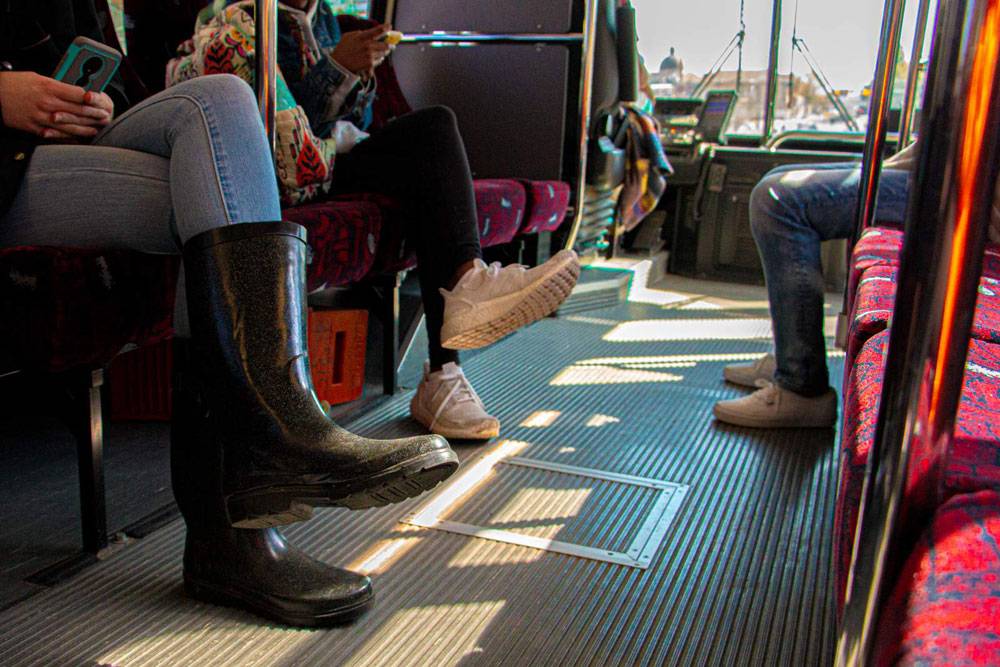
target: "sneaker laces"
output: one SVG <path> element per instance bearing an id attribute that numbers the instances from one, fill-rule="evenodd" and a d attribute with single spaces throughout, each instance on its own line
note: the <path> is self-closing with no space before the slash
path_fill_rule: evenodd
<path id="1" fill-rule="evenodd" d="M 436 425 L 439 418 L 449 404 L 453 401 L 457 404 L 472 402 L 480 407 L 485 413 L 485 406 L 482 402 L 464 374 L 465 373 L 460 370 L 452 376 L 439 378 L 438 382 L 443 384 L 450 385 L 447 393 L 444 398 L 439 404 L 433 416 L 431 426 Z"/>
<path id="2" fill-rule="evenodd" d="M 751 396 L 768 406 L 774 405 L 777 401 L 779 394 L 779 388 L 774 382 L 764 379 L 757 379 L 754 384 L 759 388 Z"/>

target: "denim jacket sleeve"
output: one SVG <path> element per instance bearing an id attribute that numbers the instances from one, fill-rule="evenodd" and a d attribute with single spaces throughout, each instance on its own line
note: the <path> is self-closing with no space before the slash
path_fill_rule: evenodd
<path id="1" fill-rule="evenodd" d="M 296 100 L 304 109 L 312 127 L 321 136 L 327 136 L 337 120 L 347 120 L 364 130 L 371 122 L 371 105 L 374 98 L 374 80 L 360 84 L 361 78 L 348 71 L 334 61 L 327 51 L 298 81 L 289 81 L 289 86 Z"/>

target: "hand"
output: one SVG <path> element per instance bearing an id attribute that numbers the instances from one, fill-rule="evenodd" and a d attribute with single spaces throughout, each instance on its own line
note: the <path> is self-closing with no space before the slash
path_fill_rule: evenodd
<path id="1" fill-rule="evenodd" d="M 91 138 L 110 122 L 113 114 L 113 103 L 106 94 L 89 92 L 80 87 L 68 84 L 31 72 L 2 72 L 0 76 L 0 109 L 4 126 L 35 134 L 46 139 L 78 139 Z"/>
<path id="2" fill-rule="evenodd" d="M 392 28 L 387 24 L 382 24 L 366 30 L 352 31 L 343 34 L 340 41 L 331 53 L 331 57 L 344 68 L 360 76 L 368 74 L 392 51 L 392 47 L 383 41 L 377 39 Z"/>

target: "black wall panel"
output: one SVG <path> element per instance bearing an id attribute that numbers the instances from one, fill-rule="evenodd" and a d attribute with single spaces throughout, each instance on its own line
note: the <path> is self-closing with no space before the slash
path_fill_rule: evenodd
<path id="1" fill-rule="evenodd" d="M 566 112 L 566 97 L 569 50 L 564 46 L 527 44 L 435 47 L 429 44 L 401 44 L 394 54 L 393 60 L 404 94 L 414 108 L 438 104 L 448 105 L 456 112 L 474 174 L 477 178 L 516 177 L 536 179 L 560 179 L 561 175 Z"/>
<path id="2" fill-rule="evenodd" d="M 397 0 L 394 25 L 400 31 L 412 33 L 425 33 L 433 31 L 472 31 L 484 33 L 565 33 L 570 31 L 573 0 Z"/>

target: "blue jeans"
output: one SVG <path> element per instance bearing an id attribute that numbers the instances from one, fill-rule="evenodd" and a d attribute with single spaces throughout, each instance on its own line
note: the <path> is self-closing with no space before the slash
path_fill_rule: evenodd
<path id="1" fill-rule="evenodd" d="M 775 381 L 781 387 L 806 396 L 816 396 L 826 392 L 829 384 L 823 329 L 824 288 L 820 252 L 821 241 L 846 238 L 853 234 L 859 190 L 860 166 L 856 163 L 832 163 L 812 165 L 787 165 L 769 172 L 754 189 L 750 202 L 750 224 L 763 266 L 768 291 L 777 365 Z M 908 171 L 882 170 L 875 219 L 886 222 L 902 222 L 905 216 L 910 176 Z"/>
<path id="2" fill-rule="evenodd" d="M 280 220 L 281 212 L 272 160 L 252 91 L 241 79 L 231 75 L 212 75 L 188 81 L 159 93 L 130 109 L 105 128 L 90 145 L 63 144 L 38 146 L 16 197 L 0 223 L 0 246 L 39 245 L 128 249 L 155 254 L 176 254 L 193 235 L 227 224 Z M 187 331 L 183 283 L 179 288 L 174 327 L 183 335 Z"/>

